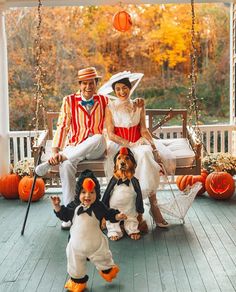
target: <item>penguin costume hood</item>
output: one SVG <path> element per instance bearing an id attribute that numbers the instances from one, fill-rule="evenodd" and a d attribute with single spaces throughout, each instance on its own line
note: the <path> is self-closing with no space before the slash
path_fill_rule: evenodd
<path id="1" fill-rule="evenodd" d="M 88 169 L 85 169 L 80 175 L 77 181 L 76 186 L 76 192 L 75 201 L 80 204 L 80 194 L 83 188 L 88 188 L 88 190 L 95 188 L 96 197 L 96 201 L 99 201 L 101 197 L 100 186 L 100 185 L 98 180 L 92 171 Z"/>
<path id="2" fill-rule="evenodd" d="M 87 208 L 86 207 L 86 211 L 91 217 L 92 211 L 100 222 L 104 218 L 113 222 L 118 222 L 115 217 L 120 211 L 113 209 L 108 209 L 100 200 L 101 195 L 100 190 L 100 185 L 98 180 L 92 171 L 87 169 L 82 172 L 77 181 L 76 186 L 76 195 L 74 200 L 66 206 L 62 205 L 60 212 L 54 212 L 58 218 L 65 222 L 72 221 L 76 207 L 82 204 L 81 203 L 80 198 L 80 194 L 83 188 L 89 191 L 95 190 L 96 195 L 96 199 L 94 203 L 89 206 L 91 207 Z M 83 214 L 83 210 L 78 209 L 77 215 Z"/>

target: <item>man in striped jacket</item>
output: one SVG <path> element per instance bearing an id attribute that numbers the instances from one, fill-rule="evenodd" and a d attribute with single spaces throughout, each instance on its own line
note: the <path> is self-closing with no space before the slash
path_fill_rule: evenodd
<path id="1" fill-rule="evenodd" d="M 49 170 L 50 166 L 56 165 L 60 163 L 60 176 L 62 185 L 63 199 L 64 206 L 68 204 L 74 199 L 76 182 L 75 177 L 77 166 L 79 162 L 85 159 L 96 159 L 102 156 L 106 149 L 106 144 L 104 136 L 102 135 L 105 117 L 105 109 L 108 103 L 108 98 L 102 95 L 97 95 L 96 92 L 98 79 L 101 78 L 94 67 L 89 67 L 78 71 L 79 91 L 80 92 L 64 97 L 57 125 L 57 129 L 53 139 L 52 150 L 53 155 L 47 162 L 40 165 L 35 170 L 38 176 L 43 176 Z M 62 229 L 68 229 L 70 226 L 70 222 L 62 222 Z"/>

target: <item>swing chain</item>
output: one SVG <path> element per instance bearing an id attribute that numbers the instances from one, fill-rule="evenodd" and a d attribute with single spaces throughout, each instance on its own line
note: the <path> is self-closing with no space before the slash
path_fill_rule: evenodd
<path id="1" fill-rule="evenodd" d="M 35 93 L 34 98 L 36 104 L 35 117 L 35 128 L 36 134 L 35 141 L 34 141 L 37 145 L 39 134 L 38 132 L 39 130 L 40 113 L 43 118 L 43 127 L 45 130 L 46 124 L 46 119 L 44 103 L 43 94 L 43 82 L 44 74 L 42 64 L 42 48 L 41 29 L 42 19 L 41 10 L 42 4 L 41 0 L 38 0 L 38 5 L 37 9 L 38 13 L 38 18 L 37 31 L 35 41 L 35 63 L 36 61 L 35 70 L 35 78 L 36 82 L 35 85 L 36 89 Z"/>
<path id="2" fill-rule="evenodd" d="M 199 124 L 200 111 L 199 108 L 199 100 L 196 93 L 196 85 L 197 77 L 196 70 L 197 54 L 195 34 L 195 15 L 194 0 L 191 0 L 191 14 L 192 18 L 191 25 L 191 72 L 189 78 L 190 78 L 191 86 L 189 90 L 189 95 L 188 95 L 190 111 L 189 117 L 189 121 L 188 121 L 190 128 L 192 128 L 196 136 L 197 148 L 200 147 L 197 145 L 202 145 L 205 152 L 207 153 L 207 150 L 203 141 L 203 136 L 200 129 Z M 193 120 L 192 116 L 194 112 L 195 118 L 194 125 L 192 125 L 192 120 Z"/>

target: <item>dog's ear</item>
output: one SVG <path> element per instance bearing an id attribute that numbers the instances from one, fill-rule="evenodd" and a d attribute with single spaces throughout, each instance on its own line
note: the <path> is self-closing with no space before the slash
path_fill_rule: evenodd
<path id="1" fill-rule="evenodd" d="M 118 155 L 117 154 L 114 158 L 114 166 L 113 175 L 118 179 L 120 178 L 118 176 L 120 175 L 118 174 L 119 170 L 117 168 L 116 160 Z"/>

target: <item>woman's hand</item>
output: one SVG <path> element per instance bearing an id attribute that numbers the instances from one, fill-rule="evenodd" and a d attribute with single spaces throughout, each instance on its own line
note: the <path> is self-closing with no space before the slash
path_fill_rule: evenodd
<path id="1" fill-rule="evenodd" d="M 117 221 L 124 220 L 128 219 L 127 218 L 127 216 L 125 214 L 121 213 L 120 213 L 116 215 L 115 218 Z"/>
<path id="2" fill-rule="evenodd" d="M 144 101 L 144 99 L 142 98 L 136 98 L 133 103 L 133 108 L 134 112 L 135 112 L 137 108 L 143 108 L 145 104 Z"/>
<path id="3" fill-rule="evenodd" d="M 157 163 L 162 164 L 161 156 L 160 155 L 157 149 L 155 149 L 157 148 L 153 149 L 153 154 L 154 158 Z"/>
<path id="4" fill-rule="evenodd" d="M 165 171 L 161 157 L 157 149 L 155 149 L 157 148 L 153 149 L 153 155 L 155 160 L 159 165 L 161 167 L 160 172 L 161 174 L 165 174 Z"/>
<path id="5" fill-rule="evenodd" d="M 51 201 L 53 207 L 56 212 L 60 211 L 61 207 L 60 205 L 61 201 L 59 197 L 60 196 L 52 196 L 50 197 Z"/>

